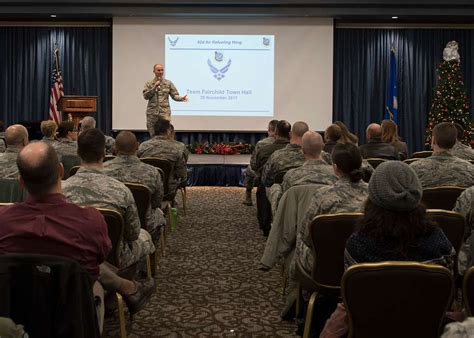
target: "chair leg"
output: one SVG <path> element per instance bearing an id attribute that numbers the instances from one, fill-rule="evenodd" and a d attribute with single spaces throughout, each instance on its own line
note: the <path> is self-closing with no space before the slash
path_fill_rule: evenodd
<path id="1" fill-rule="evenodd" d="M 282 282 L 281 280 L 282 286 L 282 295 L 284 296 L 286 291 L 287 283 L 287 272 L 285 268 L 285 264 L 283 261 L 281 268 L 281 272 Z"/>
<path id="2" fill-rule="evenodd" d="M 117 306 L 118 310 L 119 320 L 119 326 L 120 338 L 127 338 L 127 335 L 125 323 L 125 312 L 123 300 L 122 296 L 118 293 L 116 293 Z"/>
<path id="3" fill-rule="evenodd" d="M 317 292 L 313 292 L 309 300 L 306 316 L 304 330 L 303 338 L 309 338 L 310 336 L 311 324 L 313 315 L 314 305 L 316 300 L 317 294 Z"/>
<path id="4" fill-rule="evenodd" d="M 161 254 L 163 258 L 166 254 L 166 249 L 165 232 L 165 228 L 164 226 L 160 228 L 160 244 Z"/>
<path id="5" fill-rule="evenodd" d="M 186 203 L 187 197 L 186 188 L 184 187 L 180 188 L 179 190 L 181 193 L 182 202 L 183 206 L 183 215 L 186 215 Z"/>
<path id="6" fill-rule="evenodd" d="M 147 255 L 145 259 L 146 261 L 146 266 L 147 276 L 148 278 L 152 278 L 153 276 L 151 265 L 151 255 Z M 155 250 L 156 252 L 156 249 Z"/>
<path id="7" fill-rule="evenodd" d="M 296 291 L 297 295 L 296 300 L 296 305 L 295 318 L 300 318 L 301 311 L 301 307 L 302 289 L 300 283 L 298 282 L 296 286 Z"/>

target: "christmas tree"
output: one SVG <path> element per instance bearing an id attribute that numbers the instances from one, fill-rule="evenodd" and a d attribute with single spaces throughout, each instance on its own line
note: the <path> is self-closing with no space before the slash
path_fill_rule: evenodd
<path id="1" fill-rule="evenodd" d="M 462 142 L 466 144 L 470 144 L 471 123 L 468 99 L 464 85 L 460 69 L 460 64 L 459 55 L 457 51 L 457 43 L 453 41 L 448 44 L 443 53 L 444 62 L 437 66 L 438 83 L 435 88 L 430 111 L 428 115 L 428 123 L 425 135 L 425 145 L 431 145 L 432 131 L 435 125 L 441 122 L 455 122 L 460 124 L 464 130 L 464 136 Z"/>

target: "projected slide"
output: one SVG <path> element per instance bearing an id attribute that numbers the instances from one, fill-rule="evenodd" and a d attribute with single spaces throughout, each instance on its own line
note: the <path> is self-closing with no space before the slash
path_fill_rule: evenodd
<path id="1" fill-rule="evenodd" d="M 274 90 L 274 49 L 275 39 L 273 35 L 199 35 L 165 34 L 165 77 L 174 83 L 181 95 L 188 94 L 189 102 L 185 103 L 170 101 L 173 116 L 181 115 L 194 116 L 273 116 Z"/>

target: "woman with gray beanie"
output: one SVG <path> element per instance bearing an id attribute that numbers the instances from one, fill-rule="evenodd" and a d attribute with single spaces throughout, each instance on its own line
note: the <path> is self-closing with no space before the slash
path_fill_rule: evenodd
<path id="1" fill-rule="evenodd" d="M 397 161 L 389 161 L 381 164 L 376 168 L 369 182 L 369 195 L 365 205 L 363 218 L 360 222 L 358 231 L 351 235 L 346 244 L 345 255 L 345 267 L 347 268 L 353 264 L 386 261 L 413 261 L 443 265 L 452 270 L 455 250 L 440 228 L 433 224 L 427 216 L 425 207 L 421 204 L 422 190 L 421 184 L 414 170 L 405 163 Z M 346 335 L 348 330 L 345 318 L 345 310 L 343 304 L 339 304 L 336 310 L 327 322 L 320 338 L 339 337 Z"/>

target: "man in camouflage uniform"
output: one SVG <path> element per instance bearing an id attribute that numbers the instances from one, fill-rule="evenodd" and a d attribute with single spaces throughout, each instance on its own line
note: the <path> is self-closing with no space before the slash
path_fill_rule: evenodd
<path id="1" fill-rule="evenodd" d="M 414 161 L 411 166 L 417 174 L 421 182 L 423 189 L 428 188 L 446 185 L 455 185 L 464 187 L 468 187 L 474 185 L 474 165 L 453 155 L 450 151 L 456 142 L 457 136 L 457 131 L 454 125 L 448 122 L 443 122 L 436 125 L 433 130 L 432 141 L 433 154 L 430 157 Z"/>
<path id="2" fill-rule="evenodd" d="M 175 166 L 169 179 L 169 193 L 175 192 L 178 186 L 187 179 L 187 169 L 182 147 L 178 145 L 170 139 L 171 130 L 170 127 L 170 121 L 165 119 L 159 119 L 155 124 L 155 136 L 149 140 L 144 142 L 139 146 L 138 153 L 138 157 L 155 157 L 165 159 L 171 162 Z"/>
<path id="3" fill-rule="evenodd" d="M 153 70 L 155 76 L 153 80 L 146 82 L 143 91 L 143 95 L 144 99 L 148 100 L 146 115 L 147 121 L 147 128 L 151 136 L 154 137 L 154 126 L 157 120 L 161 117 L 170 120 L 171 116 L 171 112 L 169 102 L 169 95 L 174 100 L 187 102 L 188 100 L 187 95 L 181 96 L 172 82 L 164 78 L 164 67 L 160 64 L 155 64 Z"/>
<path id="4" fill-rule="evenodd" d="M 299 121 L 294 123 L 290 133 L 290 144 L 288 144 L 282 149 L 277 150 L 271 154 L 262 171 L 261 179 L 263 183 L 267 188 L 273 185 L 277 173 L 288 171 L 289 169 L 301 166 L 304 162 L 305 158 L 301 148 L 302 138 L 305 132 L 309 130 L 308 125 L 304 122 Z"/>
<path id="5" fill-rule="evenodd" d="M 474 149 L 471 147 L 462 143 L 461 141 L 463 137 L 464 133 L 464 130 L 460 124 L 456 123 L 454 123 L 455 126 L 457 130 L 457 140 L 455 144 L 451 150 L 451 153 L 457 157 L 458 157 L 465 160 L 474 160 Z"/>
<path id="6" fill-rule="evenodd" d="M 68 155 L 77 156 L 77 134 L 74 130 L 74 125 L 72 121 L 62 121 L 58 128 L 58 135 L 59 141 L 53 144 L 52 144 L 56 151 L 60 160 L 63 155 Z"/>
<path id="7" fill-rule="evenodd" d="M 296 185 L 315 184 L 330 185 L 334 183 L 337 179 L 331 166 L 321 159 L 321 152 L 324 145 L 322 137 L 319 133 L 312 131 L 308 131 L 303 135 L 302 142 L 302 148 L 306 162 L 301 166 L 290 170 L 284 175 L 282 186 L 282 194 L 291 187 Z"/>
<path id="8" fill-rule="evenodd" d="M 89 116 L 86 116 L 81 120 L 80 125 L 80 129 L 79 133 L 83 132 L 89 129 L 96 128 L 96 121 L 93 117 Z M 105 144 L 106 154 L 113 154 L 113 150 L 115 142 L 114 138 L 110 136 L 106 135 L 105 136 Z"/>
<path id="9" fill-rule="evenodd" d="M 124 222 L 123 240 L 120 249 L 120 264 L 119 268 L 127 267 L 149 255 L 155 250 L 150 234 L 145 230 L 140 228 L 140 222 L 137 210 L 132 193 L 123 183 L 108 176 L 103 173 L 103 159 L 105 151 L 105 138 L 102 132 L 98 129 L 93 128 L 81 133 L 78 140 L 78 154 L 81 158 L 82 163 L 81 167 L 75 175 L 63 182 L 63 193 L 69 201 L 76 204 L 93 206 L 99 208 L 105 208 L 114 210 L 118 212 L 123 216 Z"/>
<path id="10" fill-rule="evenodd" d="M 6 129 L 5 134 L 5 140 L 7 147 L 4 153 L 0 153 L 0 178 L 17 178 L 18 174 L 18 168 L 16 163 L 17 157 L 19 153 L 28 143 L 28 133 L 26 128 L 20 124 L 16 124 L 11 126 Z"/>
<path id="11" fill-rule="evenodd" d="M 156 239 L 159 235 L 159 231 L 156 231 L 158 226 L 164 225 L 165 221 L 162 211 L 160 209 L 163 196 L 163 185 L 160 173 L 157 168 L 142 162 L 136 155 L 139 144 L 134 134 L 128 131 L 121 131 L 116 138 L 115 147 L 117 155 L 115 159 L 105 162 L 103 173 L 122 182 L 137 183 L 147 186 L 151 194 L 151 201 L 150 205 L 147 209 L 146 220 L 146 224 L 142 226 Z"/>
<path id="12" fill-rule="evenodd" d="M 467 238 L 465 242 L 462 246 L 458 258 L 458 268 L 459 274 L 463 275 L 468 268 L 473 265 L 472 259 L 473 255 L 472 251 L 474 250 L 474 232 L 473 234 L 474 226 L 474 186 L 472 186 L 463 192 L 457 200 L 453 211 L 459 212 L 465 219 L 465 238 Z"/>
<path id="13" fill-rule="evenodd" d="M 251 193 L 255 183 L 256 174 L 252 167 L 255 167 L 256 161 L 256 154 L 259 149 L 264 146 L 273 143 L 275 140 L 275 130 L 278 120 L 273 120 L 269 122 L 267 132 L 269 136 L 265 138 L 258 141 L 252 154 L 250 160 L 250 164 L 246 169 L 245 174 L 246 192 L 245 199 L 243 203 L 248 206 L 253 206 L 252 200 Z"/>

